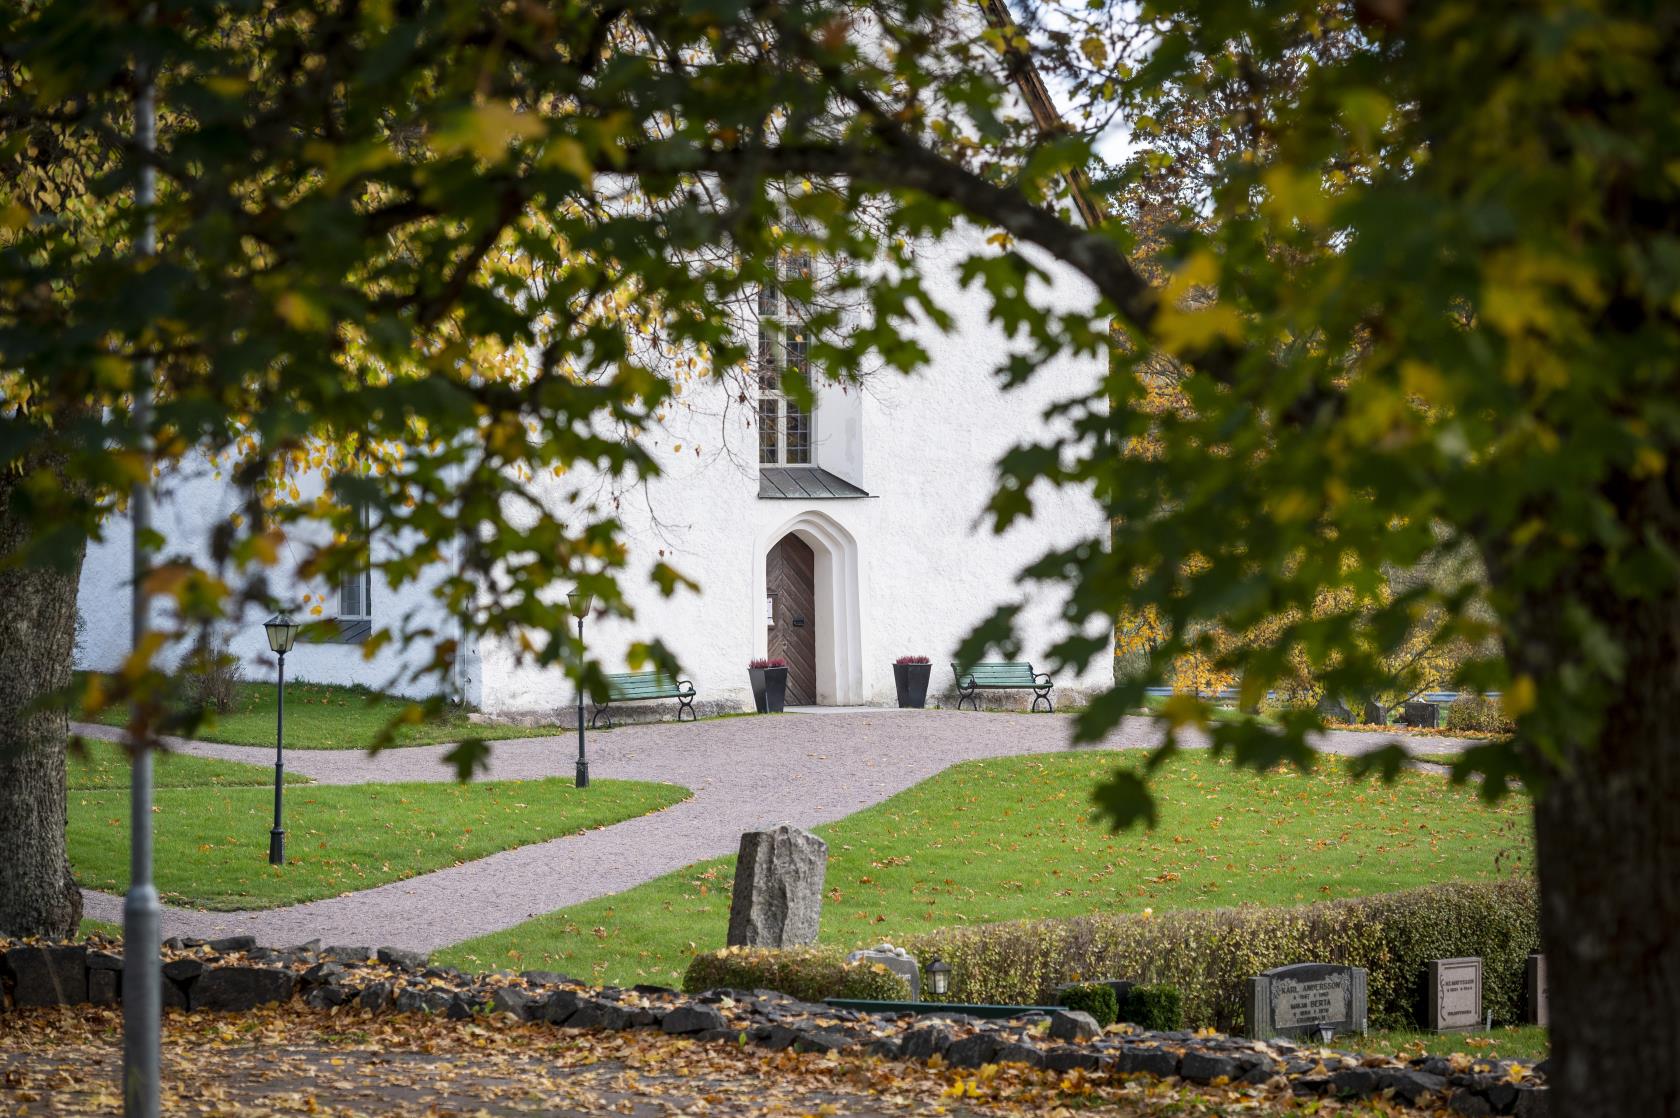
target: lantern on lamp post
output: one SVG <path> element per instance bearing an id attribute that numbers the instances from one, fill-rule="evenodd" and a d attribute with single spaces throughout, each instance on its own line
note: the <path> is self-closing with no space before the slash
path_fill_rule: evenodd
<path id="1" fill-rule="evenodd" d="M 291 650 L 300 626 L 283 612 L 269 619 L 264 625 L 270 648 L 278 656 L 278 683 L 277 722 L 273 825 L 271 830 L 268 861 L 272 866 L 284 865 L 283 787 L 284 656 Z"/>
<path id="2" fill-rule="evenodd" d="M 580 789 L 588 787 L 589 777 L 585 743 L 583 676 L 584 651 L 583 642 L 584 620 L 592 608 L 592 595 L 579 589 L 568 593 L 569 610 L 577 620 L 579 646 L 577 692 L 577 718 L 578 752 L 576 767 L 575 786 Z"/>
<path id="3" fill-rule="evenodd" d="M 936 999 L 943 1000 L 948 993 L 952 968 L 940 959 L 936 957 L 929 965 L 927 969 L 927 978 L 930 991 Z"/>

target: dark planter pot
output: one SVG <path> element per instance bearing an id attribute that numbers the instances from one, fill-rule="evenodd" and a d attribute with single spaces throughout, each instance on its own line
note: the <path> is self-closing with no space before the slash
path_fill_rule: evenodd
<path id="1" fill-rule="evenodd" d="M 898 706 L 902 708 L 924 708 L 926 696 L 932 668 L 932 664 L 893 664 Z"/>
<path id="2" fill-rule="evenodd" d="M 784 711 L 786 688 L 788 670 L 785 666 L 778 668 L 749 668 L 749 672 L 756 708 L 759 713 L 779 713 Z"/>

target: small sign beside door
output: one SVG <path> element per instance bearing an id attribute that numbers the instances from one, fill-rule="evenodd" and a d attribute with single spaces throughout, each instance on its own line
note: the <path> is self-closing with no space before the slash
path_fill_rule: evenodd
<path id="1" fill-rule="evenodd" d="M 774 611 L 774 595 L 767 595 L 765 601 L 765 621 L 766 625 L 773 626 L 775 622 Z"/>

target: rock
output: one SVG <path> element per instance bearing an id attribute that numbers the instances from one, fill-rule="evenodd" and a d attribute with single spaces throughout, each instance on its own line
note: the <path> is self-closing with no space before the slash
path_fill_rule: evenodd
<path id="1" fill-rule="evenodd" d="M 584 999 L 573 991 L 561 989 L 552 991 L 541 1003 L 537 1012 L 540 1019 L 554 1025 L 564 1025 L 582 1006 Z"/>
<path id="2" fill-rule="evenodd" d="M 755 1027 L 752 1036 L 756 1044 L 774 1051 L 780 1051 L 790 1047 L 797 1041 L 800 1035 L 797 1030 L 780 1024 L 772 1024 Z M 896 1053 L 897 1041 L 893 1045 Z"/>
<path id="3" fill-rule="evenodd" d="M 1165 1049 L 1137 1046 L 1125 1046 L 1117 1055 L 1116 1070 L 1122 1074 L 1147 1074 L 1161 1078 L 1177 1075 L 1179 1071 L 1179 1057 L 1174 1053 Z"/>
<path id="4" fill-rule="evenodd" d="M 1269 1082 L 1278 1072 L 1277 1065 L 1270 1062 L 1252 1064 L 1239 1078 L 1239 1082 L 1250 1085 L 1259 1085 Z"/>
<path id="5" fill-rule="evenodd" d="M 1517 1091 L 1515 1086 L 1507 1082 L 1495 1082 L 1486 1089 L 1484 1095 L 1492 1108 L 1497 1112 L 1510 1112 L 1516 1100 Z"/>
<path id="6" fill-rule="evenodd" d="M 630 1013 L 624 1008 L 611 1002 L 595 999 L 585 999 L 576 1011 L 566 1021 L 566 1027 L 611 1030 L 622 1030 L 631 1026 Z"/>
<path id="7" fill-rule="evenodd" d="M 378 981 L 364 988 L 356 995 L 355 1004 L 360 1009 L 382 1012 L 393 1004 L 393 984 L 388 981 Z"/>
<path id="8" fill-rule="evenodd" d="M 900 1059 L 900 1046 L 897 1040 L 890 1038 L 877 1038 L 869 1043 L 865 1049 L 865 1054 L 869 1057 L 892 1060 Z M 767 1048 L 770 1043 L 766 1042 Z"/>
<path id="9" fill-rule="evenodd" d="M 1033 1045 L 1020 1042 L 1011 1042 L 1000 1045 L 993 1059 L 997 1063 L 1016 1063 L 1035 1067 L 1042 1067 L 1044 1063 L 1043 1053 Z"/>
<path id="10" fill-rule="evenodd" d="M 1079 1010 L 1057 1009 L 1049 1014 L 1050 1026 L 1048 1031 L 1051 1038 L 1067 1042 L 1081 1042 L 1094 1039 L 1102 1034 L 1102 1028 L 1090 1014 Z"/>
<path id="11" fill-rule="evenodd" d="M 1237 1061 L 1231 1058 L 1192 1050 L 1185 1052 L 1180 1062 L 1180 1075 L 1187 1080 L 1202 1084 L 1206 1084 L 1221 1078 L 1228 1082 L 1236 1078 L 1240 1070 Z"/>
<path id="12" fill-rule="evenodd" d="M 1378 1089 L 1378 1077 L 1373 1070 L 1361 1067 L 1340 1069 L 1330 1076 L 1332 1090 L 1338 1095 L 1358 1097 L 1363 1097 L 1371 1094 Z"/>
<path id="13" fill-rule="evenodd" d="M 380 963 L 400 970 L 417 971 L 427 967 L 428 957 L 425 953 L 386 946 L 380 946 L 375 953 L 376 960 Z"/>
<path id="14" fill-rule="evenodd" d="M 995 1062 L 1000 1043 L 993 1033 L 982 1031 L 952 1042 L 946 1051 L 945 1058 L 951 1066 L 963 1068 L 976 1068 L 988 1063 Z"/>
<path id="15" fill-rule="evenodd" d="M 248 952 L 257 946 L 255 937 L 248 935 L 236 935 L 208 941 L 207 946 L 214 952 L 218 954 L 228 954 L 240 952 Z"/>
<path id="16" fill-rule="evenodd" d="M 465 992 L 456 992 L 451 997 L 445 1009 L 446 1018 L 450 1020 L 467 1020 L 474 1016 L 485 1008 L 486 1004 L 476 994 Z"/>
<path id="17" fill-rule="evenodd" d="M 1487 1118 L 1492 1115 L 1493 1109 L 1485 1099 L 1469 1091 L 1459 1090 L 1454 1093 L 1449 1102 L 1449 1108 L 1452 1113 L 1465 1116 L 1465 1118 Z"/>
<path id="18" fill-rule="evenodd" d="M 1528 1085 L 1523 1085 L 1516 1088 L 1516 1097 L 1511 1112 L 1521 1118 L 1549 1118 L 1550 1114 L 1549 1092 L 1546 1088 Z"/>
<path id="19" fill-rule="evenodd" d="M 729 946 L 787 947 L 814 944 L 818 934 L 827 857 L 827 843 L 809 832 L 784 825 L 773 830 L 743 833 L 737 861 L 727 939 Z"/>
<path id="20" fill-rule="evenodd" d="M 680 992 L 672 988 L 659 985 L 639 983 L 631 987 L 632 992 L 646 996 L 676 996 Z M 573 981 L 569 979 L 563 979 L 559 976 L 555 976 L 555 981 Z"/>
<path id="21" fill-rule="evenodd" d="M 1101 1062 L 1097 1053 L 1085 1048 L 1068 1045 L 1062 1045 L 1050 1049 L 1042 1055 L 1042 1066 L 1049 1071 L 1065 1072 L 1077 1069 L 1088 1071 L 1095 1071 L 1099 1069 Z"/>
<path id="22" fill-rule="evenodd" d="M 1387 725 L 1387 709 L 1380 704 L 1368 700 L 1364 705 L 1362 716 L 1362 723 L 1369 725 Z"/>
<path id="23" fill-rule="evenodd" d="M 1378 1090 L 1392 1088 L 1396 1097 L 1409 1105 L 1414 1105 L 1427 1094 L 1443 1094 L 1447 1087 L 1446 1079 L 1440 1075 L 1421 1070 L 1386 1068 L 1371 1069 L 1377 1081 Z"/>
<path id="24" fill-rule="evenodd" d="M 90 971 L 101 970 L 119 972 L 123 971 L 123 959 L 121 955 L 109 952 L 94 950 L 89 950 L 87 954 L 87 965 Z"/>
<path id="25" fill-rule="evenodd" d="M 88 1000 L 87 949 L 85 945 L 50 945 L 13 947 L 4 953 L 4 961 L 13 978 L 12 1000 L 15 1007 L 30 1007 L 83 1004 Z"/>
<path id="26" fill-rule="evenodd" d="M 203 961 L 195 958 L 182 958 L 163 963 L 162 972 L 167 979 L 179 983 L 188 984 L 200 977 L 208 969 Z"/>
<path id="27" fill-rule="evenodd" d="M 823 1053 L 837 1052 L 853 1046 L 855 1042 L 851 1037 L 835 1031 L 817 1029 L 801 1033 L 793 1046 L 796 1052 Z"/>
<path id="28" fill-rule="evenodd" d="M 96 969 L 90 968 L 88 972 L 88 1001 L 95 1005 L 117 1004 L 120 1000 L 121 992 L 122 972 L 118 970 Z"/>
<path id="29" fill-rule="evenodd" d="M 189 987 L 189 1004 L 191 1009 L 229 1012 L 247 1011 L 261 1005 L 288 1002 L 296 988 L 296 977 L 289 971 L 260 967 L 238 966 L 224 966 L 207 970 Z"/>
<path id="30" fill-rule="evenodd" d="M 663 1031 L 668 1034 L 684 1034 L 697 1033 L 707 1029 L 728 1028 L 728 1022 L 722 1013 L 711 1005 L 691 1005 L 678 1007 L 666 1014 L 661 1026 Z"/>
<path id="31" fill-rule="evenodd" d="M 358 992 L 348 987 L 333 985 L 320 985 L 308 991 L 303 1000 L 309 1007 L 322 1010 L 329 1010 L 349 1003 L 356 998 Z"/>
<path id="32" fill-rule="evenodd" d="M 510 1014 L 524 1021 L 536 1020 L 540 1012 L 541 1005 L 539 996 L 517 987 L 506 986 L 496 988 L 491 997 L 490 1004 L 491 1013 Z"/>
<path id="33" fill-rule="evenodd" d="M 173 981 L 165 974 L 160 979 L 160 1005 L 162 1009 L 177 1009 L 183 1011 L 188 1010 L 188 996 L 187 991 L 193 980 L 189 979 L 181 982 Z"/>
<path id="34" fill-rule="evenodd" d="M 344 963 L 362 963 L 370 961 L 373 957 L 373 952 L 369 947 L 346 946 L 330 946 L 319 952 L 321 960 Z"/>
<path id="35" fill-rule="evenodd" d="M 321 962 L 307 969 L 302 976 L 302 981 L 308 984 L 319 984 L 331 982 L 341 977 L 347 973 L 346 968 L 337 962 Z"/>
<path id="36" fill-rule="evenodd" d="M 952 1035 L 947 1029 L 937 1026 L 924 1026 L 910 1030 L 903 1038 L 901 1044 L 901 1057 L 907 1060 L 926 1061 L 936 1054 L 943 1055 L 952 1043 Z"/>
<path id="37" fill-rule="evenodd" d="M 690 1038 L 699 1042 L 708 1043 L 719 1041 L 725 1041 L 739 1045 L 743 1031 L 730 1028 L 724 1029 L 709 1029 L 697 1034 L 689 1034 Z"/>
<path id="38" fill-rule="evenodd" d="M 396 991 L 393 1002 L 394 1009 L 400 1013 L 415 1013 L 440 1014 L 447 1011 L 454 996 L 447 991 L 420 986 L 422 987 L 407 987 Z"/>

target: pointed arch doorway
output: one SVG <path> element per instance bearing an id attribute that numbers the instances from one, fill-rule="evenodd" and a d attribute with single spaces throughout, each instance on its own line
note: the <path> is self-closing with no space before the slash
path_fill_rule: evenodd
<path id="1" fill-rule="evenodd" d="M 772 606 L 767 636 L 767 652 L 770 657 L 784 659 L 788 662 L 787 702 L 792 705 L 812 705 L 817 699 L 817 615 L 815 605 L 815 556 L 810 546 L 792 532 L 782 538 L 766 556 L 766 588 Z"/>
<path id="2" fill-rule="evenodd" d="M 851 705 L 865 702 L 861 649 L 861 577 L 858 542 L 849 530 L 823 511 L 809 510 L 796 515 L 760 537 L 756 551 L 760 558 L 754 580 L 767 603 L 767 615 L 757 620 L 764 634 L 761 654 L 789 660 L 789 705 Z"/>

